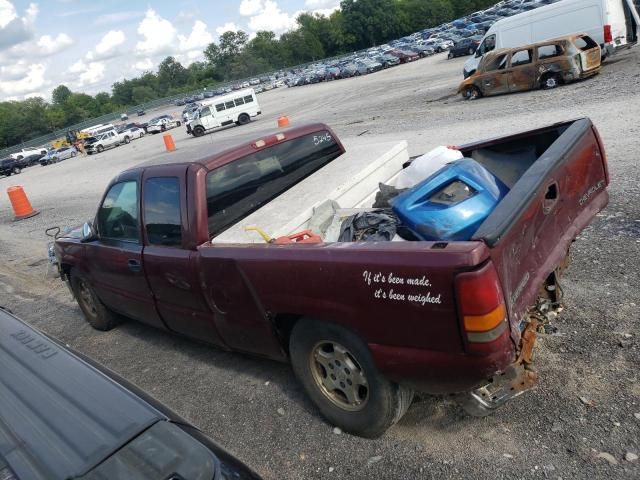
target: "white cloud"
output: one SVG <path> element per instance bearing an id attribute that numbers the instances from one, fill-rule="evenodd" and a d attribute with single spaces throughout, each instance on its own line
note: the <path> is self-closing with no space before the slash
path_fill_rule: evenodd
<path id="1" fill-rule="evenodd" d="M 209 32 L 205 23 L 199 20 L 196 20 L 189 36 L 178 35 L 179 47 L 181 51 L 189 51 L 199 49 L 203 49 L 208 45 L 213 42 L 213 37 Z"/>
<path id="2" fill-rule="evenodd" d="M 68 70 L 71 73 L 79 73 L 83 72 L 87 70 L 87 65 L 82 61 L 84 60 L 78 60 L 78 61 L 71 65 Z"/>
<path id="3" fill-rule="evenodd" d="M 220 36 L 227 31 L 236 32 L 240 30 L 240 27 L 235 24 L 236 23 L 230 22 L 226 22 L 223 26 L 219 27 L 216 28 L 216 32 L 218 36 Z"/>
<path id="4" fill-rule="evenodd" d="M 22 17 L 19 16 L 17 11 L 12 3 L 7 0 L 0 0 L 0 50 L 4 50 L 33 38 L 34 23 L 38 13 L 38 5 L 31 2 Z"/>
<path id="5" fill-rule="evenodd" d="M 18 80 L 24 78 L 29 70 L 29 65 L 25 60 L 20 60 L 16 62 L 7 63 L 6 65 L 0 66 L 0 81 L 9 81 Z"/>
<path id="6" fill-rule="evenodd" d="M 0 96 L 4 97 L 13 96 L 24 95 L 35 92 L 46 86 L 45 75 L 46 67 L 42 64 L 31 64 L 25 69 L 24 74 L 21 78 L 13 79 L 9 78 L 5 80 L 4 75 L 0 82 Z"/>
<path id="7" fill-rule="evenodd" d="M 143 40 L 138 42 L 136 46 L 136 53 L 144 55 L 152 55 L 166 53 L 170 53 L 175 50 L 176 34 L 176 30 L 171 22 L 159 16 L 153 9 L 149 8 L 146 13 L 144 18 L 140 23 L 137 30 L 138 34 L 143 37 Z"/>
<path id="8" fill-rule="evenodd" d="M 281 11 L 276 1 L 270 0 L 264 0 L 262 7 L 258 14 L 250 17 L 248 24 L 251 31 L 270 30 L 277 34 L 283 33 L 288 30 L 296 27 L 295 17 L 285 12 Z"/>
<path id="9" fill-rule="evenodd" d="M 61 33 L 54 37 L 48 35 L 44 35 L 39 38 L 36 44 L 37 46 L 37 53 L 41 56 L 52 55 L 61 51 L 72 45 L 73 42 L 70 36 L 65 33 Z"/>
<path id="10" fill-rule="evenodd" d="M 80 74 L 79 79 L 79 85 L 94 84 L 98 82 L 104 78 L 105 74 L 105 67 L 104 63 L 98 62 L 91 62 L 86 66 L 86 70 Z"/>
<path id="11" fill-rule="evenodd" d="M 305 0 L 304 5 L 306 9 L 315 11 L 316 10 L 334 10 L 338 8 L 340 4 L 340 0 Z"/>
<path id="12" fill-rule="evenodd" d="M 242 0 L 240 5 L 239 10 L 240 15 L 245 16 L 252 16 L 260 13 L 264 8 L 263 4 L 263 0 Z"/>
<path id="13" fill-rule="evenodd" d="M 89 51 L 86 55 L 87 60 L 102 60 L 115 57 L 120 54 L 118 47 L 124 43 L 126 39 L 125 33 L 120 30 L 112 30 L 105 34 L 102 38 L 93 51 Z"/>
<path id="14" fill-rule="evenodd" d="M 149 58 L 145 58 L 147 59 L 137 61 L 133 64 L 132 68 L 139 71 L 149 71 L 153 69 L 154 65 L 153 61 Z"/>

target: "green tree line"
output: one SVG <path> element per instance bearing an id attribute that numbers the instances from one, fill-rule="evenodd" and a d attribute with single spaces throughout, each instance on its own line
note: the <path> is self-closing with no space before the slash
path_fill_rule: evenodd
<path id="1" fill-rule="evenodd" d="M 160 98 L 212 87 L 219 83 L 248 77 L 378 45 L 423 29 L 436 26 L 493 4 L 496 0 L 341 0 L 340 8 L 328 16 L 304 13 L 297 17 L 297 27 L 278 37 L 271 31 L 259 31 L 251 40 L 245 31 L 227 32 L 221 35 L 218 42 L 209 44 L 203 52 L 204 60 L 185 67 L 173 57 L 167 57 L 160 64 L 156 72 L 146 71 L 138 77 L 115 82 L 110 93 L 102 92 L 93 96 L 72 91 L 63 85 L 54 88 L 50 103 L 39 97 L 18 101 L 0 102 L 0 148 L 8 147 L 105 114 L 116 112 Z"/>

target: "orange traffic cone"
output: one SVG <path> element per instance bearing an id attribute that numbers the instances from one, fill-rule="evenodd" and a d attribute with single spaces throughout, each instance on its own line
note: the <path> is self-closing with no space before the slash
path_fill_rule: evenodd
<path id="1" fill-rule="evenodd" d="M 169 152 L 176 150 L 176 147 L 171 134 L 168 134 L 168 133 L 163 135 L 163 139 L 165 144 L 166 150 Z"/>
<path id="2" fill-rule="evenodd" d="M 34 210 L 25 193 L 22 186 L 11 186 L 6 190 L 14 211 L 14 220 L 19 220 L 35 216 L 35 215 L 39 214 L 39 211 Z"/>
<path id="3" fill-rule="evenodd" d="M 278 120 L 278 127 L 281 128 L 289 126 L 289 121 L 288 117 L 283 115 L 284 116 L 279 117 Z"/>

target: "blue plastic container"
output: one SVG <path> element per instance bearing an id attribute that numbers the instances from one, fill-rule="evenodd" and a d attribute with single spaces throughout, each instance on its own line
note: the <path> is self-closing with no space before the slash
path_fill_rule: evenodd
<path id="1" fill-rule="evenodd" d="M 420 239 L 430 241 L 460 241 L 469 240 L 481 224 L 489 215 L 509 190 L 502 182 L 479 163 L 472 159 L 463 159 L 447 165 L 411 189 L 395 197 L 391 202 L 393 211 L 409 229 L 413 231 Z"/>

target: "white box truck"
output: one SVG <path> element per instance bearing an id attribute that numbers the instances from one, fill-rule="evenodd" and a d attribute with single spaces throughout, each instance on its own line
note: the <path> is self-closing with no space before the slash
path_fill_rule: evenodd
<path id="1" fill-rule="evenodd" d="M 576 33 L 586 33 L 601 46 L 603 57 L 610 55 L 617 49 L 637 42 L 639 19 L 637 10 L 632 0 L 561 0 L 561 1 L 503 19 L 498 21 L 487 31 L 479 45 L 474 56 L 470 57 L 464 65 L 463 74 L 465 79 L 475 71 L 482 56 L 495 48 L 512 48 Z"/>
<path id="2" fill-rule="evenodd" d="M 239 125 L 243 125 L 249 122 L 252 118 L 262 113 L 254 90 L 250 87 L 249 89 L 241 90 L 219 97 L 201 106 L 195 114 L 193 119 L 187 122 L 187 132 L 197 137 L 203 135 L 207 130 L 233 124 Z"/>

